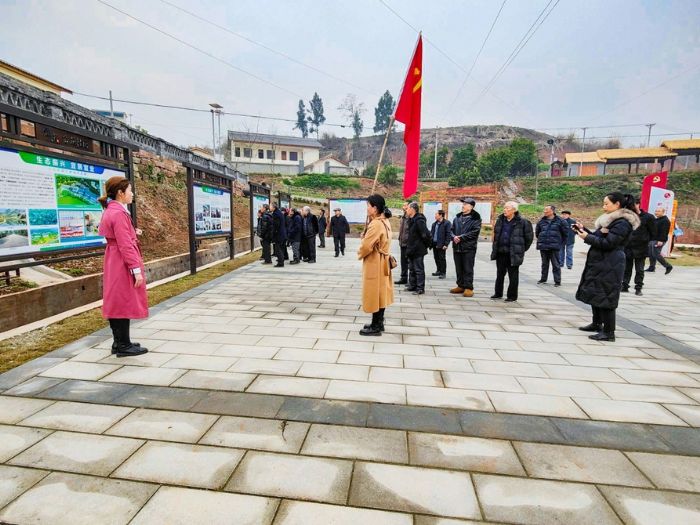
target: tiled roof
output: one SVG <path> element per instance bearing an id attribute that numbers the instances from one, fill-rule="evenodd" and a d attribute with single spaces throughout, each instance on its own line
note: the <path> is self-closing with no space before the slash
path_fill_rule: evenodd
<path id="1" fill-rule="evenodd" d="M 322 149 L 322 144 L 316 139 L 291 136 L 276 135 L 244 132 L 230 131 L 228 133 L 229 140 L 233 140 L 238 142 L 252 144 L 273 144 L 314 148 Z"/>

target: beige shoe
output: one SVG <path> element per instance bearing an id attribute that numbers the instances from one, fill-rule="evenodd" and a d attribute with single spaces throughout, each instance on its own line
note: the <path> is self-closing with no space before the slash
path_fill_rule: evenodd
<path id="1" fill-rule="evenodd" d="M 471 297 L 475 294 L 474 293 L 472 289 L 465 289 L 463 293 L 463 296 L 466 297 Z"/>
<path id="2" fill-rule="evenodd" d="M 459 287 L 456 287 L 450 290 L 451 295 L 452 294 L 460 294 L 464 293 L 465 290 L 464 289 Z"/>

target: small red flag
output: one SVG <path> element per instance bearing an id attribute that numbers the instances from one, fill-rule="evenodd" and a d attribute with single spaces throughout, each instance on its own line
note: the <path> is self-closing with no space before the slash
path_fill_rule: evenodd
<path id="1" fill-rule="evenodd" d="M 418 185 L 420 142 L 420 129 L 422 82 L 422 35 L 419 35 L 418 41 L 408 71 L 395 113 L 395 119 L 405 124 L 405 128 L 403 140 L 407 149 L 403 190 L 404 198 L 408 198 L 416 193 Z"/>

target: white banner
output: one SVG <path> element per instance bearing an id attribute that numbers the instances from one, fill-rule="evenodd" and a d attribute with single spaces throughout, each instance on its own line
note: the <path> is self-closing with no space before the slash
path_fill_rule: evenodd
<path id="1" fill-rule="evenodd" d="M 329 202 L 329 208 L 331 215 L 334 209 L 340 208 L 342 213 L 350 224 L 365 224 L 367 217 L 367 199 L 331 199 Z"/>
<path id="2" fill-rule="evenodd" d="M 441 202 L 434 202 L 423 202 L 423 214 L 425 215 L 428 229 L 432 229 L 432 225 L 435 221 L 435 214 L 443 207 Z"/>
<path id="3" fill-rule="evenodd" d="M 269 204 L 269 199 L 267 196 L 257 195 L 254 194 L 252 199 L 251 216 L 251 223 L 255 229 L 255 227 L 257 224 L 258 211 L 260 210 L 263 204 Z"/>

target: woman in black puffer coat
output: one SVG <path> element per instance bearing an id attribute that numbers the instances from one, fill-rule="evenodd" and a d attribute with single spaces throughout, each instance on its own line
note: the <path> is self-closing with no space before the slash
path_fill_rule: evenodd
<path id="1" fill-rule="evenodd" d="M 630 195 L 624 195 L 619 192 L 612 192 L 605 197 L 603 203 L 604 214 L 596 220 L 594 233 L 588 230 L 578 221 L 574 227 L 581 238 L 590 246 L 585 266 L 576 295 L 577 299 L 592 306 L 593 314 L 592 323 L 579 329 L 588 332 L 597 332 L 589 338 L 600 341 L 615 341 L 615 311 L 618 305 L 625 270 L 625 256 L 624 249 L 634 230 L 640 226 L 640 220 L 634 207 L 634 198 Z"/>

